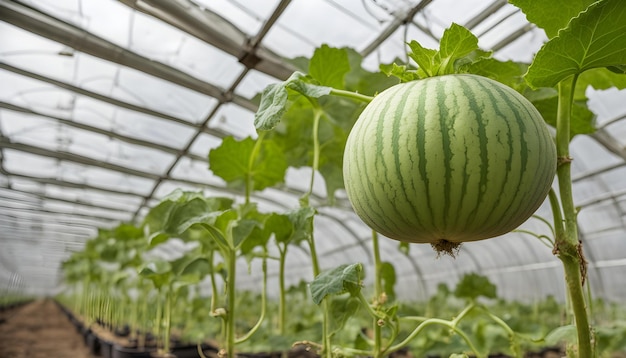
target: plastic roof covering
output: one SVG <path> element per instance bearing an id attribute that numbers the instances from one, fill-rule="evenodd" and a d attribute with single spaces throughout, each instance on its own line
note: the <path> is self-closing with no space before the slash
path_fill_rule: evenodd
<path id="1" fill-rule="evenodd" d="M 279 1 L 275 0 L 47 0 L 13 1 L 0 0 L 0 287 L 19 288 L 30 294 L 47 294 L 59 289 L 61 280 L 60 263 L 96 233 L 96 227 L 112 227 L 123 221 L 138 222 L 159 199 L 174 189 L 204 190 L 207 194 L 238 195 L 225 189 L 224 183 L 207 169 L 207 153 L 228 134 L 240 138 L 256 135 L 252 122 L 256 106 L 249 100 L 267 85 L 289 76 L 293 69 L 282 59 L 310 55 L 318 45 L 351 46 L 365 55 L 364 65 L 372 70 L 404 53 L 403 41 L 417 38 L 424 46 L 434 48 L 444 29 L 456 21 L 479 35 L 481 48 L 494 50 L 497 58 L 524 61 L 546 40 L 542 30 L 532 27 L 518 10 L 502 0 L 358 0 Z M 613 90 L 596 92 L 589 89 L 590 105 L 597 114 L 597 134 L 575 137 L 572 147 L 575 200 L 582 209 L 579 216 L 581 236 L 589 264 L 589 281 L 595 295 L 617 301 L 626 297 L 626 92 Z M 396 289 L 403 298 L 426 298 L 440 282 L 454 284 L 463 273 L 473 271 L 488 275 L 504 298 L 528 300 L 552 294 L 564 298 L 561 264 L 539 240 L 513 232 L 501 238 L 463 245 L 457 259 L 438 258 L 429 245 L 412 245 L 408 257 L 399 252 L 397 241 L 381 240 L 382 259 L 395 263 L 400 282 Z M 370 230 L 353 214 L 342 192 L 337 207 L 327 207 L 321 185 L 315 192 L 321 215 L 316 219 L 316 236 L 324 268 L 359 260 L 371 271 Z M 255 196 L 263 210 L 295 208 L 308 170 L 289 170 L 285 187 L 263 191 Z M 291 250 L 288 284 L 311 279 L 306 250 Z M 245 287 L 259 288 L 259 267 L 241 262 L 239 282 Z M 545 233 L 547 229 L 537 220 L 530 220 L 523 227 Z M 551 218 L 548 206 L 544 205 L 537 214 Z"/>

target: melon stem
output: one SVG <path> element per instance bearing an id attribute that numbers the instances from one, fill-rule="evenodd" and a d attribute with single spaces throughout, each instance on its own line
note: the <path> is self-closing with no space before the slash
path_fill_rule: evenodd
<path id="1" fill-rule="evenodd" d="M 577 210 L 573 202 L 573 196 L 571 174 L 571 160 L 569 151 L 571 111 L 577 74 L 558 83 L 558 106 L 556 144 L 558 161 L 557 174 L 561 206 L 552 205 L 555 220 L 559 219 L 562 207 L 563 220 L 554 223 L 556 234 L 554 252 L 563 263 L 566 283 L 574 317 L 578 341 L 578 358 L 589 358 L 593 356 L 591 329 L 588 318 L 583 286 L 586 274 L 586 264 L 582 251 L 582 244 L 579 240 L 577 221 Z"/>

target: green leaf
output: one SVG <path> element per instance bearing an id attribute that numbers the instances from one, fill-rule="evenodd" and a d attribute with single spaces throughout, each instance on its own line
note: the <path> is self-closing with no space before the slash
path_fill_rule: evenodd
<path id="1" fill-rule="evenodd" d="M 182 269 L 179 275 L 189 275 L 194 274 L 201 278 L 209 274 L 212 270 L 210 263 L 206 258 L 202 257 L 197 257 L 192 260 L 186 263 Z"/>
<path id="2" fill-rule="evenodd" d="M 449 28 L 445 30 L 440 41 L 440 49 L 434 59 L 434 64 L 438 66 L 436 73 L 439 75 L 455 73 L 456 68 L 455 67 L 456 62 L 471 54 L 478 49 L 478 38 L 465 28 L 463 26 L 453 23 Z"/>
<path id="3" fill-rule="evenodd" d="M 420 69 L 425 72 L 428 77 L 433 76 L 438 68 L 434 63 L 434 59 L 437 53 L 437 50 L 425 48 L 418 43 L 417 41 L 413 40 L 408 44 L 411 51 L 408 53 L 409 57 L 415 61 Z"/>
<path id="4" fill-rule="evenodd" d="M 140 275 L 158 275 L 168 273 L 170 272 L 172 268 L 170 263 L 164 260 L 156 260 L 147 263 L 140 271 Z"/>
<path id="5" fill-rule="evenodd" d="M 162 260 L 156 260 L 143 265 L 145 266 L 139 270 L 139 275 L 148 279 L 153 282 L 154 286 L 158 289 L 161 289 L 165 285 L 170 283 L 173 277 L 171 264 L 169 262 Z"/>
<path id="6" fill-rule="evenodd" d="M 363 332 L 359 332 L 361 333 L 357 334 L 353 343 L 353 348 L 363 350 L 369 350 L 371 349 L 371 345 L 370 345 L 368 340 Z"/>
<path id="7" fill-rule="evenodd" d="M 178 234 L 182 233 L 174 229 L 177 225 L 172 224 L 172 220 L 180 221 L 180 217 L 176 218 L 172 218 L 173 213 L 176 213 L 180 208 L 190 202 L 195 202 L 192 206 L 195 210 L 209 212 L 224 210 L 232 206 L 232 199 L 220 197 L 206 197 L 200 192 L 188 192 L 177 189 L 162 199 L 160 203 L 149 211 L 144 220 L 144 226 L 147 227 L 150 233 L 161 232 Z M 199 202 L 204 200 L 204 205 Z M 181 215 L 181 212 L 175 215 Z M 201 210 L 198 210 L 199 206 Z M 189 210 L 192 211 L 191 207 Z"/>
<path id="8" fill-rule="evenodd" d="M 626 61 L 626 6 L 623 6 L 623 0 L 602 0 L 594 3 L 576 17 L 571 20 L 567 27 L 559 32 L 557 36 L 548 41 L 538 52 L 526 75 L 526 79 L 532 87 L 553 87 L 559 82 L 568 77 L 593 68 L 624 65 Z"/>
<path id="9" fill-rule="evenodd" d="M 409 44 L 410 51 L 409 56 L 417 63 L 420 70 L 424 72 L 427 77 L 456 73 L 459 66 L 466 65 L 491 54 L 484 51 L 479 51 L 477 37 L 464 27 L 455 23 L 453 23 L 449 28 L 445 30 L 441 39 L 439 51 L 422 47 L 417 41 L 412 41 Z"/>
<path id="10" fill-rule="evenodd" d="M 142 229 L 130 224 L 121 224 L 113 229 L 113 235 L 117 241 L 131 241 L 143 238 L 143 231 Z"/>
<path id="11" fill-rule="evenodd" d="M 314 303 L 319 305 L 324 298 L 329 295 L 337 295 L 348 292 L 352 294 L 358 293 L 361 288 L 361 280 L 362 264 L 353 264 L 349 265 L 345 264 L 329 271 L 324 272 L 317 276 L 310 284 L 310 290 Z"/>
<path id="12" fill-rule="evenodd" d="M 318 81 L 322 85 L 340 89 L 345 88 L 344 81 L 345 76 L 350 70 L 350 65 L 346 49 L 332 48 L 325 44 L 315 50 L 309 64 L 309 75 Z"/>
<path id="13" fill-rule="evenodd" d="M 454 295 L 460 298 L 466 298 L 473 300 L 481 296 L 488 298 L 497 298 L 496 290 L 496 286 L 489 281 L 487 277 L 472 273 L 464 275 L 455 288 Z"/>
<path id="14" fill-rule="evenodd" d="M 347 99 L 329 97 L 319 101 L 324 113 L 319 123 L 318 139 L 320 143 L 319 172 L 324 177 L 329 203 L 332 203 L 335 191 L 339 188 L 343 188 L 343 154 L 349 131 L 363 109 L 363 105 Z M 295 168 L 310 167 L 313 161 L 313 146 L 312 135 L 314 112 L 312 105 L 308 101 L 300 100 L 293 103 L 292 107 L 286 113 L 280 126 L 265 138 L 274 141 L 286 155 L 288 165 Z"/>
<path id="15" fill-rule="evenodd" d="M 186 255 L 172 263 L 172 270 L 176 273 L 172 283 L 172 289 L 177 293 L 181 288 L 198 283 L 213 270 L 210 263 L 205 257 L 191 256 Z"/>
<path id="16" fill-rule="evenodd" d="M 105 243 L 107 244 L 101 246 L 100 249 L 100 259 L 106 262 L 115 262 L 117 258 L 118 251 L 118 247 L 115 246 L 114 243 Z"/>
<path id="17" fill-rule="evenodd" d="M 570 139 L 579 134 L 587 134 L 595 132 L 595 121 L 596 117 L 594 113 L 590 111 L 585 102 L 581 101 L 574 101 L 570 119 Z M 558 99 L 556 91 L 551 91 L 551 89 L 542 89 L 544 90 L 537 92 L 541 94 L 529 95 L 529 98 L 533 104 L 541 114 L 545 121 L 551 126 L 556 127 L 557 114 L 558 108 Z"/>
<path id="18" fill-rule="evenodd" d="M 250 235 L 255 228 L 260 228 L 262 224 L 255 220 L 243 219 L 237 221 L 233 228 L 232 232 L 233 238 L 233 244 L 235 248 L 239 248 L 242 242 L 250 237 Z"/>
<path id="19" fill-rule="evenodd" d="M 309 207 L 302 207 L 295 210 L 288 212 L 287 215 L 293 226 L 293 234 L 290 239 L 290 242 L 297 244 L 303 241 L 307 241 L 310 239 L 313 232 L 313 222 L 316 212 L 315 208 Z"/>
<path id="20" fill-rule="evenodd" d="M 268 85 L 262 92 L 259 107 L 255 114 L 254 125 L 257 130 L 270 130 L 276 126 L 282 117 L 287 108 L 288 94 L 286 86 L 282 83 Z"/>
<path id="21" fill-rule="evenodd" d="M 291 221 L 290 218 L 286 215 L 276 213 L 272 213 L 266 220 L 264 225 L 264 229 L 269 235 L 274 234 L 275 240 L 278 242 L 287 242 L 291 238 L 294 231 L 294 226 Z"/>
<path id="22" fill-rule="evenodd" d="M 231 229 L 232 223 L 239 219 L 239 215 L 235 209 L 230 209 L 219 213 L 212 222 L 209 222 L 210 225 L 217 230 L 222 233 L 226 233 Z"/>
<path id="23" fill-rule="evenodd" d="M 626 75 L 616 73 L 606 68 L 595 68 L 584 72 L 577 78 L 574 100 L 583 101 L 587 101 L 586 90 L 591 87 L 597 90 L 603 90 L 611 88 L 622 89 L 626 88 Z"/>
<path id="24" fill-rule="evenodd" d="M 216 245 L 224 252 L 235 249 L 234 245 L 227 238 L 226 234 L 231 226 L 231 223 L 237 220 L 237 213 L 233 210 L 227 210 L 216 214 L 212 221 L 199 222 L 199 226 L 203 228 L 207 231 L 208 235 L 207 237 L 202 237 L 203 239 L 207 238 L 210 242 L 201 242 L 208 248 L 212 248 Z"/>
<path id="25" fill-rule="evenodd" d="M 201 278 L 196 274 L 189 274 L 187 275 L 183 275 L 179 277 L 178 277 L 171 283 L 171 287 L 173 292 L 176 293 L 185 292 L 180 290 L 183 289 L 191 285 L 193 285 L 198 284 L 201 280 Z"/>
<path id="26" fill-rule="evenodd" d="M 493 51 L 487 51 L 477 48 L 466 55 L 457 59 L 454 63 L 454 73 L 465 73 L 462 69 L 475 63 L 482 62 L 480 61 L 488 60 L 492 59 Z"/>
<path id="27" fill-rule="evenodd" d="M 521 9 L 526 16 L 528 21 L 535 24 L 544 30 L 549 39 L 555 37 L 560 29 L 565 28 L 572 18 L 576 16 L 596 0 L 552 0 L 548 1 L 526 0 L 509 0 L 510 3 Z"/>
<path id="28" fill-rule="evenodd" d="M 626 342 L 623 337 L 626 337 L 626 323 L 618 321 L 611 326 L 605 327 L 599 325 L 595 326 L 595 333 L 594 337 L 596 341 L 596 347 L 601 347 L 602 351 L 607 352 L 622 352 L 626 351 Z M 601 355 L 600 350 L 597 354 Z"/>
<path id="29" fill-rule="evenodd" d="M 204 223 L 199 224 L 199 226 L 205 229 L 208 235 L 206 236 L 202 236 L 202 240 L 201 243 L 206 247 L 212 249 L 216 246 L 223 252 L 226 252 L 234 248 L 229 243 L 222 231 L 218 230 L 215 226 Z"/>
<path id="30" fill-rule="evenodd" d="M 339 165 L 341 165 L 343 158 L 342 152 L 336 151 L 332 155 L 324 156 L 321 164 L 318 170 L 323 177 L 326 188 L 326 193 L 328 200 L 328 205 L 335 205 L 335 192 L 340 189 L 344 188 L 343 172 Z"/>
<path id="31" fill-rule="evenodd" d="M 198 197 L 183 203 L 178 203 L 173 209 L 165 224 L 165 232 L 175 235 L 179 235 L 186 231 L 190 227 L 195 224 L 208 222 L 211 223 L 221 214 L 221 211 L 211 211 L 211 209 L 203 198 Z"/>
<path id="32" fill-rule="evenodd" d="M 497 343 L 501 341 L 507 341 L 508 336 L 499 325 L 483 320 L 478 320 L 472 323 L 472 335 L 475 339 L 475 345 L 478 351 L 483 352 L 489 352 L 498 351 Z"/>
<path id="33" fill-rule="evenodd" d="M 399 65 L 394 62 L 390 64 L 380 64 L 379 69 L 388 76 L 393 76 L 400 79 L 402 83 L 416 80 L 420 78 L 415 69 L 411 69 L 405 65 Z"/>
<path id="34" fill-rule="evenodd" d="M 396 281 L 396 274 L 395 267 L 389 262 L 383 262 L 381 265 L 380 274 L 383 284 L 383 289 L 387 296 L 391 301 L 395 300 L 395 289 L 394 289 Z"/>
<path id="35" fill-rule="evenodd" d="M 288 107 L 289 92 L 286 90 L 289 88 L 303 95 L 313 98 L 318 98 L 330 93 L 330 88 L 318 85 L 310 76 L 305 75 L 300 72 L 294 72 L 285 82 L 268 85 L 262 92 L 259 108 L 255 114 L 254 125 L 257 130 L 270 130 L 277 126 Z"/>
<path id="36" fill-rule="evenodd" d="M 545 343 L 550 346 L 554 346 L 563 343 L 576 343 L 577 339 L 577 331 L 575 325 L 567 325 L 556 328 L 547 335 L 545 339 Z"/>
<path id="37" fill-rule="evenodd" d="M 158 231 L 151 234 L 148 239 L 150 247 L 154 247 L 169 240 L 170 236 L 162 231 Z"/>
<path id="38" fill-rule="evenodd" d="M 313 147 L 312 134 L 314 110 L 310 97 L 318 99 L 314 102 L 324 112 L 319 124 L 320 155 L 318 171 L 323 176 L 329 204 L 333 204 L 335 190 L 343 187 L 343 153 L 348 134 L 354 123 L 365 106 L 363 103 L 336 96 L 327 96 L 331 88 L 323 85 L 331 82 L 335 86 L 341 82 L 347 90 L 365 94 L 373 95 L 398 82 L 394 78 L 387 78 L 384 74 L 369 72 L 361 67 L 362 56 L 352 49 L 335 49 L 323 47 L 316 53 L 316 57 L 309 62 L 312 73 L 308 75 L 296 72 L 283 84 L 288 91 L 289 97 L 285 104 L 287 108 L 278 119 L 262 129 L 275 129 L 265 134 L 265 139 L 276 143 L 287 160 L 288 166 L 296 168 L 311 167 L 313 160 Z M 337 60 L 344 64 L 335 69 Z M 330 78 L 330 75 L 341 78 Z M 346 68 L 346 58 L 349 65 Z"/>
<path id="39" fill-rule="evenodd" d="M 332 88 L 325 86 L 321 86 L 311 77 L 298 72 L 295 72 L 285 84 L 287 88 L 291 89 L 307 97 L 312 98 L 319 98 L 326 95 L 330 94 Z"/>
<path id="40" fill-rule="evenodd" d="M 114 286 L 118 286 L 122 284 L 123 281 L 130 277 L 130 276 L 129 272 L 125 271 L 116 271 L 111 278 L 111 282 L 112 282 Z"/>
<path id="41" fill-rule="evenodd" d="M 344 187 L 343 172 L 343 153 L 349 132 L 343 129 L 342 126 L 335 123 L 335 116 L 341 114 L 332 112 L 334 113 L 328 113 L 324 120 L 320 122 L 319 130 L 320 146 L 320 154 L 318 172 L 323 176 L 329 205 L 334 204 L 334 195 L 337 190 Z M 341 111 L 340 109 L 334 108 L 331 110 Z M 351 116 L 353 113 L 347 113 L 346 116 Z"/>
<path id="42" fill-rule="evenodd" d="M 246 239 L 242 241 L 239 247 L 240 251 L 240 255 L 245 257 L 248 263 L 249 263 L 254 259 L 259 257 L 264 258 L 269 257 L 266 248 L 270 238 L 271 234 L 266 231 L 264 227 L 262 228 L 257 225 L 253 229 Z M 263 250 L 254 250 L 260 248 Z"/>
<path id="43" fill-rule="evenodd" d="M 355 92 L 367 95 L 373 96 L 398 83 L 397 79 L 390 77 L 379 71 L 371 72 L 362 67 L 363 56 L 354 49 L 348 48 L 347 51 L 350 64 L 350 72 L 345 77 L 346 89 Z"/>
<path id="44" fill-rule="evenodd" d="M 223 139 L 219 147 L 212 149 L 209 153 L 209 168 L 216 175 L 225 180 L 230 187 L 241 189 L 245 187 L 246 180 L 250 177 L 252 181 L 252 190 L 262 190 L 277 184 L 283 182 L 287 166 L 286 158 L 278 146 L 270 140 L 263 140 L 260 144 L 260 150 L 255 154 L 255 145 L 259 145 L 256 140 L 249 137 L 239 141 L 230 136 Z M 254 154 L 253 163 L 249 162 Z"/>
<path id="45" fill-rule="evenodd" d="M 407 256 L 409 255 L 410 248 L 410 244 L 406 242 L 400 242 L 398 245 L 398 250 L 403 254 Z"/>
<path id="46" fill-rule="evenodd" d="M 617 74 L 626 74 L 626 63 L 625 65 L 621 65 L 607 66 L 607 69 Z"/>
<path id="47" fill-rule="evenodd" d="M 342 330 L 347 322 L 350 318 L 355 316 L 358 311 L 360 307 L 360 301 L 356 298 L 351 296 L 346 298 L 336 298 L 330 301 L 330 334 L 332 335 Z"/>
<path id="48" fill-rule="evenodd" d="M 462 72 L 475 74 L 490 78 L 506 85 L 521 93 L 528 87 L 523 77 L 529 65 L 511 61 L 501 61 L 494 58 L 487 58 L 474 62 L 470 63 L 461 67 Z"/>

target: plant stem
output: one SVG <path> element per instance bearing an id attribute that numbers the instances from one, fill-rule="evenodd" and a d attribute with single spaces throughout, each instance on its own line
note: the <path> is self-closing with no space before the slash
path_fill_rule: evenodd
<path id="1" fill-rule="evenodd" d="M 471 311 L 477 306 L 473 301 L 467 306 L 453 319 L 449 321 L 441 319 L 415 316 L 401 317 L 404 320 L 417 321 L 421 322 L 403 341 L 389 348 L 388 351 L 396 351 L 407 345 L 427 326 L 433 324 L 440 324 L 448 327 L 460 335 L 466 342 L 471 350 L 475 353 L 477 357 L 483 357 L 474 346 L 471 341 L 465 333 L 457 327 L 458 323 Z"/>
<path id="2" fill-rule="evenodd" d="M 155 322 L 155 336 L 157 340 L 157 349 L 158 349 L 162 346 L 158 343 L 160 343 L 162 326 L 162 316 L 163 306 L 162 297 L 160 296 L 160 292 L 157 292 L 157 296 L 156 298 L 157 302 L 157 306 Z M 159 289 L 156 290 L 159 291 Z"/>
<path id="3" fill-rule="evenodd" d="M 490 312 L 487 308 L 483 306 L 479 306 L 489 317 L 506 331 L 509 336 L 510 340 L 510 345 L 513 352 L 515 356 L 520 358 L 522 357 L 520 345 L 518 341 L 515 333 L 507 323 L 499 317 Z"/>
<path id="4" fill-rule="evenodd" d="M 163 337 L 164 343 L 164 353 L 170 353 L 170 340 L 171 318 L 171 310 L 172 290 L 170 287 L 166 287 L 166 292 L 164 312 L 164 333 Z"/>
<path id="5" fill-rule="evenodd" d="M 319 124 L 323 111 L 316 103 L 314 106 L 314 114 L 312 134 L 313 146 L 313 152 L 312 173 L 310 179 L 309 187 L 308 191 L 305 195 L 305 201 L 308 207 L 309 198 L 313 191 L 316 170 L 317 172 L 319 165 L 320 148 L 319 137 Z"/>
<path id="6" fill-rule="evenodd" d="M 214 260 L 214 250 L 210 250 L 207 256 L 211 268 L 210 273 L 211 289 L 212 287 L 211 303 L 210 310 L 211 314 L 215 313 L 218 303 L 217 284 L 216 282 Z"/>
<path id="7" fill-rule="evenodd" d="M 137 304 L 137 300 L 133 301 L 129 296 L 128 302 L 131 310 L 129 322 L 130 334 L 130 338 L 134 340 L 137 336 L 138 322 L 139 309 L 139 305 Z"/>
<path id="8" fill-rule="evenodd" d="M 279 317 L 278 326 L 280 335 L 284 336 L 286 332 L 286 296 L 285 277 L 285 268 L 287 247 L 286 243 L 284 247 L 279 247 L 280 256 L 279 261 Z"/>
<path id="9" fill-rule="evenodd" d="M 313 106 L 314 110 L 314 116 L 312 133 L 313 147 L 313 156 L 312 169 L 309 188 L 308 192 L 302 197 L 301 204 L 305 207 L 310 207 L 309 198 L 313 190 L 315 175 L 319 166 L 320 147 L 319 138 L 319 122 L 324 112 L 316 101 L 309 98 L 309 100 Z M 322 331 L 323 341 L 323 349 L 322 353 L 325 358 L 332 358 L 331 352 L 330 321 L 329 304 L 327 299 L 324 299 L 321 304 L 323 315 Z M 321 272 L 316 248 L 313 228 L 310 229 L 311 234 L 308 240 L 309 245 L 314 277 L 317 277 Z"/>
<path id="10" fill-rule="evenodd" d="M 457 327 L 454 321 L 449 321 L 435 318 L 431 318 L 424 321 L 415 328 L 413 332 L 403 341 L 389 348 L 389 351 L 395 351 L 400 349 L 407 345 L 425 328 L 430 325 L 437 324 L 445 326 L 454 331 L 465 341 L 469 348 L 476 356 L 480 358 L 484 357 L 484 355 L 480 353 L 466 334 L 462 330 Z"/>
<path id="11" fill-rule="evenodd" d="M 323 315 L 322 333 L 323 343 L 322 347 L 323 349 L 323 356 L 326 358 L 332 358 L 331 349 L 330 330 L 329 326 L 330 322 L 329 309 L 328 299 L 324 299 L 321 304 Z M 318 259 L 314 237 L 312 232 L 309 242 L 310 251 L 313 269 L 314 277 L 317 277 L 321 272 Z"/>
<path id="12" fill-rule="evenodd" d="M 582 246 L 579 240 L 577 222 L 577 211 L 573 202 L 573 196 L 571 174 L 571 160 L 569 153 L 571 111 L 577 74 L 567 79 L 558 84 L 558 106 L 556 142 L 558 163 L 557 172 L 562 209 L 565 222 L 564 235 L 559 235 L 557 230 L 556 244 L 555 251 L 563 263 L 566 282 L 573 310 L 578 336 L 578 353 L 580 358 L 588 358 L 592 357 L 591 331 L 588 320 L 584 295 L 582 286 L 584 275 L 586 271 L 586 265 L 582 256 Z M 555 222 L 555 226 L 560 225 Z"/>
<path id="13" fill-rule="evenodd" d="M 137 304 L 141 303 L 141 322 L 143 322 L 141 329 L 141 333 L 138 338 L 138 346 L 143 349 L 145 346 L 146 340 L 147 326 L 146 322 L 148 318 L 148 309 L 149 299 L 137 299 Z M 144 298 L 148 298 L 150 290 L 146 283 L 143 283 L 141 287 Z"/>
<path id="14" fill-rule="evenodd" d="M 357 296 L 356 294 L 356 297 L 363 305 L 365 309 L 375 320 L 376 321 L 379 319 L 384 318 L 377 312 L 376 312 L 372 306 L 367 300 L 361 291 L 360 290 Z"/>
<path id="15" fill-rule="evenodd" d="M 372 101 L 374 97 L 365 95 L 350 91 L 336 89 L 332 87 L 329 94 L 332 95 L 348 98 L 355 100 L 364 102 L 368 103 Z"/>
<path id="16" fill-rule="evenodd" d="M 382 287 L 382 279 L 381 275 L 382 263 L 380 257 L 380 252 L 377 232 L 372 229 L 372 239 L 374 262 L 375 263 L 374 282 L 375 295 L 374 302 L 376 310 L 383 305 L 382 298 L 384 293 Z M 380 358 L 384 353 L 382 349 L 382 327 L 379 323 L 379 318 L 374 316 L 373 321 L 374 343 L 374 353 L 373 358 Z"/>
<path id="17" fill-rule="evenodd" d="M 267 284 L 267 259 L 265 256 L 262 263 L 263 279 L 261 302 L 262 307 L 260 315 L 256 323 L 248 332 L 248 333 L 241 337 L 235 341 L 236 344 L 244 342 L 248 340 L 260 327 L 264 319 L 266 314 L 266 310 Z"/>
<path id="18" fill-rule="evenodd" d="M 550 230 L 552 234 L 552 237 L 556 236 L 555 235 L 555 230 L 552 224 L 546 219 L 538 215 L 533 215 L 532 217 L 544 223 Z M 554 196 L 555 194 L 553 190 L 554 189 L 550 189 L 550 193 L 551 191 Z"/>
<path id="19" fill-rule="evenodd" d="M 257 140 L 256 140 L 250 156 L 248 162 L 248 168 L 246 177 L 245 188 L 245 203 L 248 204 L 250 200 L 250 195 L 254 185 L 253 178 L 253 169 L 256 157 L 260 150 L 261 144 L 266 132 L 264 131 L 259 131 Z"/>
<path id="20" fill-rule="evenodd" d="M 226 351 L 227 357 L 235 358 L 234 352 L 235 342 L 235 290 L 236 262 L 236 252 L 234 249 L 229 251 L 227 259 L 228 269 L 228 273 L 226 285 L 227 287 L 227 300 L 226 329 Z"/>

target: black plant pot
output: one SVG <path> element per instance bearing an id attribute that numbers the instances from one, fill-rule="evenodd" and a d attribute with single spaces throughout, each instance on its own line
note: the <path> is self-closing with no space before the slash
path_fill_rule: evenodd
<path id="1" fill-rule="evenodd" d="M 172 349 L 172 353 L 178 358 L 200 358 L 197 345 L 193 344 L 185 345 L 176 346 Z M 201 347 L 203 352 L 205 356 L 215 356 L 218 351 L 218 349 L 212 346 L 204 344 Z"/>
<path id="2" fill-rule="evenodd" d="M 90 330 L 86 333 L 85 338 L 86 344 L 90 351 L 93 355 L 99 355 L 101 350 L 101 346 L 100 341 L 96 335 Z"/>
<path id="3" fill-rule="evenodd" d="M 84 343 L 87 345 L 88 341 L 88 336 L 92 335 L 91 329 L 90 328 L 85 326 L 81 326 L 80 330 L 80 334 L 82 335 Z"/>
<path id="4" fill-rule="evenodd" d="M 200 358 L 197 348 L 197 345 L 182 345 L 173 347 L 171 353 L 163 354 L 157 354 L 156 348 L 151 348 L 141 349 L 133 347 L 124 347 L 113 344 L 110 357 L 103 355 L 103 358 Z M 205 356 L 214 355 L 213 353 L 217 353 L 217 348 L 204 344 L 203 343 L 202 349 Z M 103 352 L 102 348 L 100 352 Z"/>
<path id="5" fill-rule="evenodd" d="M 103 339 L 99 339 L 100 349 L 100 356 L 103 358 L 112 358 L 113 347 L 113 343 L 109 341 Z"/>
<path id="6" fill-rule="evenodd" d="M 72 316 L 71 321 L 77 331 L 78 332 L 82 334 L 84 327 L 84 326 L 81 321 Z"/>
<path id="7" fill-rule="evenodd" d="M 125 337 L 129 336 L 130 332 L 130 327 L 127 325 L 122 326 L 124 327 L 118 327 L 114 330 L 114 334 L 119 337 Z"/>
<path id="8" fill-rule="evenodd" d="M 148 348 L 144 349 L 140 349 L 132 347 L 124 347 L 117 345 L 113 345 L 112 353 L 110 358 L 153 358 L 152 353 L 156 353 L 156 349 Z"/>

